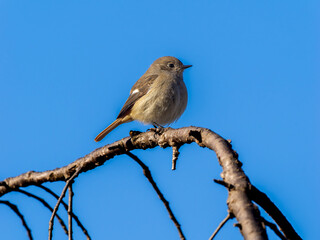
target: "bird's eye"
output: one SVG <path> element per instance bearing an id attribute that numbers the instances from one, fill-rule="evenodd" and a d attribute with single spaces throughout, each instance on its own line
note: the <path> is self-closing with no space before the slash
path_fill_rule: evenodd
<path id="1" fill-rule="evenodd" d="M 175 64 L 171 63 L 168 65 L 170 68 L 174 68 L 174 65 Z"/>

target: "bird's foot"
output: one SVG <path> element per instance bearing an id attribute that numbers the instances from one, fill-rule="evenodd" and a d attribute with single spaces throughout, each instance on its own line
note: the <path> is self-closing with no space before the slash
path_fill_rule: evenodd
<path id="1" fill-rule="evenodd" d="M 166 129 L 162 126 L 154 122 L 153 124 L 154 128 L 147 129 L 149 130 L 147 131 L 152 131 L 158 134 L 162 134 L 165 130 Z"/>
<path id="2" fill-rule="evenodd" d="M 153 128 L 165 128 L 163 126 L 155 122 L 154 122 L 151 124 L 155 127 Z"/>

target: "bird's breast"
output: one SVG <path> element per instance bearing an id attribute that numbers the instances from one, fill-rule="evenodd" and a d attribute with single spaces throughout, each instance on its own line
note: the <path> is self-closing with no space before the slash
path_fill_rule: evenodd
<path id="1" fill-rule="evenodd" d="M 161 81 L 162 79 L 159 79 L 160 81 L 155 81 L 148 92 L 135 103 L 130 114 L 133 119 L 140 121 L 147 124 L 150 123 L 156 123 L 161 125 L 165 125 L 173 122 L 179 118 L 185 110 L 187 103 L 188 96 L 186 87 L 182 79 L 169 78 L 169 80 Z"/>

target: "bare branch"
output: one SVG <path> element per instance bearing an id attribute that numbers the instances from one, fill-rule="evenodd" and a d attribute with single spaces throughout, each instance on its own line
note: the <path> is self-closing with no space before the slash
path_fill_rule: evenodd
<path id="1" fill-rule="evenodd" d="M 230 190 L 233 188 L 235 187 L 230 184 L 225 182 L 225 181 L 217 179 L 214 179 L 214 182 L 223 186 Z"/>
<path id="2" fill-rule="evenodd" d="M 176 162 L 178 159 L 179 154 L 180 154 L 179 150 L 180 146 L 173 145 L 172 148 L 172 152 L 173 150 L 172 155 L 172 170 L 176 170 Z"/>
<path id="3" fill-rule="evenodd" d="M 148 167 L 135 155 L 130 152 L 127 152 L 126 154 L 139 164 L 142 168 L 143 169 L 143 173 L 145 176 L 149 181 L 158 195 L 161 201 L 162 201 L 166 208 L 169 214 L 171 220 L 172 220 L 176 227 L 179 233 L 180 239 L 184 240 L 185 238 L 185 237 L 182 231 L 181 226 L 175 217 L 169 205 L 169 203 L 165 198 L 157 186 L 154 180 Z"/>
<path id="4" fill-rule="evenodd" d="M 87 240 L 91 240 L 91 238 L 88 233 L 88 232 L 84 226 L 82 224 L 77 216 L 72 212 L 72 216 L 73 218 L 76 222 L 80 228 L 81 228 L 87 239 Z M 50 194 L 55 198 L 58 200 L 59 198 L 59 196 L 54 192 L 50 189 L 42 185 L 37 186 L 40 188 L 41 188 Z M 62 199 L 61 203 L 68 212 L 68 206 Z M 53 211 L 52 209 L 51 212 Z"/>
<path id="5" fill-rule="evenodd" d="M 73 239 L 72 234 L 73 236 L 72 223 L 72 212 L 73 214 L 72 205 L 73 203 L 72 202 L 73 198 L 72 183 L 68 186 L 69 197 L 68 208 L 68 231 L 69 229 L 68 234 L 69 240 L 72 240 Z"/>
<path id="6" fill-rule="evenodd" d="M 80 173 L 81 169 L 82 168 L 78 168 L 73 174 L 67 181 L 59 198 L 56 204 L 54 209 L 53 209 L 51 217 L 49 221 L 49 234 L 48 239 L 51 240 L 53 240 L 52 239 L 53 221 L 60 204 L 69 186 L 78 175 Z"/>
<path id="7" fill-rule="evenodd" d="M 16 189 L 15 191 L 26 195 L 27 196 L 35 199 L 42 203 L 51 213 L 53 210 L 53 208 L 43 199 L 33 194 L 21 189 Z M 64 222 L 61 217 L 57 214 L 56 213 L 56 218 L 57 218 L 60 224 L 66 235 L 68 235 L 68 230 Z"/>
<path id="8" fill-rule="evenodd" d="M 8 201 L 0 200 L 0 203 L 4 204 L 11 208 L 21 220 L 22 224 L 26 230 L 27 232 L 27 234 L 30 240 L 33 240 L 33 237 L 31 231 L 26 222 L 23 215 L 22 215 L 17 206 L 13 204 Z"/>
<path id="9" fill-rule="evenodd" d="M 222 220 L 222 221 L 216 229 L 209 239 L 210 240 L 212 240 L 217 234 L 227 221 L 233 218 L 232 214 L 228 213 L 228 214 L 225 219 Z"/>
<path id="10" fill-rule="evenodd" d="M 262 192 L 254 186 L 252 185 L 250 189 L 249 194 L 252 200 L 258 204 L 260 206 L 270 215 L 280 228 L 280 229 L 288 240 L 297 240 L 302 239 L 295 231 L 293 227 L 282 213 L 277 207 L 269 198 L 266 194 Z"/>
<path id="11" fill-rule="evenodd" d="M 287 238 L 280 232 L 278 228 L 275 224 L 270 222 L 265 219 L 266 218 L 261 217 L 265 225 L 267 226 L 274 231 L 275 234 L 282 240 L 287 240 Z"/>
<path id="12" fill-rule="evenodd" d="M 132 135 L 132 137 L 127 137 L 113 143 L 100 148 L 64 167 L 53 170 L 42 172 L 28 172 L 19 176 L 5 179 L 0 185 L 0 196 L 19 188 L 32 185 L 39 185 L 45 182 L 62 181 L 67 181 L 78 169 L 80 173 L 96 168 L 115 156 L 123 154 L 134 149 L 142 149 L 153 148 L 157 146 L 164 147 L 168 147 L 173 145 L 181 145 L 196 142 L 199 146 L 208 148 L 216 152 L 219 163 L 223 170 L 221 174 L 223 181 L 235 187 L 229 191 L 227 203 L 230 212 L 235 216 L 241 227 L 240 230 L 246 240 L 266 240 L 267 236 L 261 220 L 259 211 L 256 211 L 251 199 L 248 195 L 248 191 L 251 184 L 248 178 L 244 173 L 241 167 L 242 163 L 238 160 L 238 155 L 232 148 L 230 143 L 217 134 L 208 129 L 196 127 L 183 127 L 185 128 L 175 129 L 167 128 L 160 132 L 151 131 Z"/>

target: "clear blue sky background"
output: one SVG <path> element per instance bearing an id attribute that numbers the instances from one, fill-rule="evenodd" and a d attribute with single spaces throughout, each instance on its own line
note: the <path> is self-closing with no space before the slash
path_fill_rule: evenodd
<path id="1" fill-rule="evenodd" d="M 291 222 L 303 239 L 320 239 L 319 226 L 320 203 L 319 185 L 320 181 L 319 142 L 319 76 L 319 1 L 220 1 L 214 0 L 194 1 L 18 1 L 0 0 L 0 150 L 1 160 L 0 179 L 15 176 L 30 170 L 41 171 L 64 166 L 99 147 L 127 136 L 130 130 L 145 130 L 149 127 L 138 123 L 123 124 L 99 144 L 92 140 L 105 127 L 114 120 L 129 94 L 130 88 L 156 58 L 169 54 L 194 67 L 185 71 L 185 80 L 189 93 L 189 102 L 185 113 L 173 127 L 194 126 L 206 127 L 233 141 L 234 148 L 238 151 L 245 171 L 255 185 L 270 196 Z M 80 175 L 75 184 L 75 210 L 94 239 L 178 239 L 178 234 L 164 207 L 136 164 L 125 155 L 109 161 L 98 169 Z M 138 150 L 134 151 L 150 168 L 157 183 L 170 203 L 188 239 L 207 239 L 227 213 L 227 191 L 211 181 L 218 178 L 221 170 L 214 153 L 193 144 L 182 147 L 176 171 L 171 172 L 171 149 Z M 0 199 L 8 199 L 18 205 L 33 230 L 35 239 L 46 239 L 50 212 L 35 201 L 18 193 L 10 193 Z M 0 205 L 0 239 L 28 239 L 19 219 L 5 205 Z M 237 229 L 232 226 L 233 220 L 220 232 L 216 239 L 242 239 Z M 54 239 L 66 239 L 59 224 L 55 222 Z M 33 186 L 27 189 L 44 197 L 53 205 L 56 201 Z M 63 183 L 46 184 L 60 194 Z M 75 225 L 75 240 L 85 238 Z M 59 213 L 66 218 L 66 213 L 61 208 Z M 271 240 L 277 238 L 268 230 Z"/>

